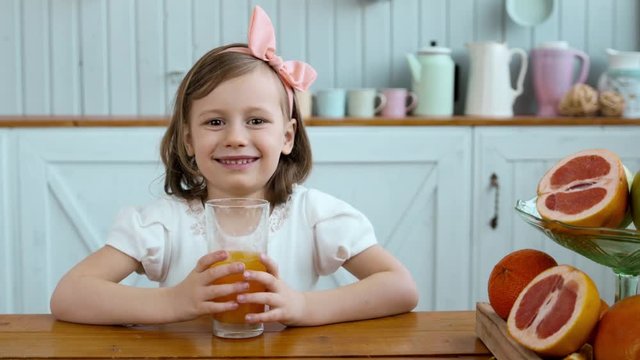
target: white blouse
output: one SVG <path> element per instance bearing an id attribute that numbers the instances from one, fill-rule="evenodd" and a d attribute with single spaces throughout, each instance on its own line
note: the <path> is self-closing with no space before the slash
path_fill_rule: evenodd
<path id="1" fill-rule="evenodd" d="M 270 227 L 268 254 L 278 265 L 280 277 L 292 288 L 301 291 L 312 290 L 321 275 L 328 275 L 339 269 L 345 261 L 377 243 L 373 227 L 368 219 L 360 212 L 345 202 L 325 193 L 298 185 L 286 202 L 275 207 L 270 216 Z M 193 269 L 198 261 L 207 251 L 205 218 L 203 204 L 198 200 L 187 201 L 174 196 L 162 198 L 143 207 L 128 207 L 120 211 L 107 238 L 107 244 L 138 260 L 142 265 L 145 274 L 150 280 L 159 282 L 161 286 L 172 286 L 182 281 Z"/>

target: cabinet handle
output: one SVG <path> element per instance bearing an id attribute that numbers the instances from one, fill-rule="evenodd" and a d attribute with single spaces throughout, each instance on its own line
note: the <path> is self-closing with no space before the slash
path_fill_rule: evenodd
<path id="1" fill-rule="evenodd" d="M 494 215 L 491 219 L 490 221 L 490 225 L 492 229 L 496 229 L 498 225 L 499 200 L 499 186 L 498 177 L 495 172 L 490 177 L 490 188 L 495 188 L 494 205 Z"/>

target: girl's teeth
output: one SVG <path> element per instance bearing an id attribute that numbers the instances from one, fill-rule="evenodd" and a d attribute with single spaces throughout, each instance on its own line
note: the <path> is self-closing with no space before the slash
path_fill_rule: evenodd
<path id="1" fill-rule="evenodd" d="M 240 159 L 238 160 L 222 160 L 222 163 L 232 165 L 238 165 L 247 164 L 253 161 L 249 159 Z"/>

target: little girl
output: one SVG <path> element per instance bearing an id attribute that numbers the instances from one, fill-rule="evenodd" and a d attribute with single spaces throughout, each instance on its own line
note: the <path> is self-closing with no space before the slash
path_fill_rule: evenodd
<path id="1" fill-rule="evenodd" d="M 372 226 L 363 214 L 344 202 L 324 193 L 297 185 L 307 177 L 311 167 L 310 145 L 296 105 L 294 90 L 305 90 L 316 77 L 315 71 L 304 62 L 284 61 L 275 54 L 274 32 L 269 17 L 257 6 L 250 24 L 248 46 L 237 44 L 214 49 L 199 59 L 183 80 L 177 92 L 175 109 L 161 145 L 161 155 L 166 168 L 165 191 L 168 196 L 146 206 L 127 208 L 119 214 L 104 246 L 71 269 L 60 281 L 52 296 L 51 309 L 55 318 L 74 322 L 98 324 L 145 324 L 175 322 L 235 309 L 239 303 L 268 304 L 267 312 L 247 315 L 247 323 L 278 322 L 288 325 L 307 326 L 378 317 L 410 311 L 417 305 L 417 288 L 408 270 L 377 243 Z M 261 256 L 268 272 L 246 271 L 241 262 L 209 268 L 212 264 L 225 260 L 229 254 L 223 251 L 207 253 L 203 202 L 226 197 L 260 198 L 269 200 L 272 206 L 268 254 Z M 333 273 L 342 266 L 360 280 L 355 283 L 329 290 L 313 290 L 320 276 Z M 159 288 L 141 288 L 126 286 L 118 283 L 135 271 L 161 284 Z M 211 285 L 217 278 L 240 272 L 246 281 L 228 285 Z M 243 293 L 248 287 L 248 280 L 263 283 L 268 291 L 254 294 Z M 216 302 L 211 299 L 237 293 L 236 301 Z"/>

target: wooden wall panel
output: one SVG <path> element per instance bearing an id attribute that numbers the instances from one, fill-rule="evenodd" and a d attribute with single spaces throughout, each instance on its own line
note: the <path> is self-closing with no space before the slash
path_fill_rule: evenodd
<path id="1" fill-rule="evenodd" d="M 362 87 L 368 87 L 379 88 L 387 86 L 390 82 L 390 78 L 391 40 L 390 2 L 386 1 L 373 1 L 364 6 L 363 27 L 363 65 L 364 77 L 362 81 Z"/>
<path id="2" fill-rule="evenodd" d="M 406 53 L 414 53 L 423 46 L 420 42 L 420 19 L 414 15 L 419 13 L 419 0 L 407 0 L 401 3 L 399 2 L 393 2 L 391 6 L 391 40 L 390 63 L 391 70 L 389 87 L 410 87 L 413 81 L 407 64 Z"/>
<path id="3" fill-rule="evenodd" d="M 0 94 L 0 114 L 14 115 L 23 113 L 23 92 L 24 88 L 22 76 L 22 68 L 21 55 L 23 39 L 22 38 L 21 26 L 22 22 L 20 18 L 21 8 L 19 0 L 0 1 L 0 55 Z"/>
<path id="4" fill-rule="evenodd" d="M 336 38 L 341 35 L 336 32 L 336 24 L 337 20 L 336 11 L 336 1 L 318 0 L 307 0 L 307 15 L 308 19 L 307 36 L 308 45 L 307 48 L 308 60 L 318 72 L 318 77 L 312 89 L 332 88 L 337 86 L 336 56 L 336 50 L 335 48 Z"/>
<path id="5" fill-rule="evenodd" d="M 137 113 L 137 105 L 136 62 L 135 3 L 128 0 L 111 0 L 107 3 L 108 9 L 108 42 L 110 90 L 110 115 L 121 115 Z"/>
<path id="6" fill-rule="evenodd" d="M 165 97 L 165 89 L 166 79 L 170 77 L 165 70 L 164 51 L 165 47 L 164 40 L 164 11 L 162 2 L 154 0 L 136 0 L 136 24 L 137 44 L 136 48 L 137 68 L 137 93 L 139 114 L 150 115 L 160 115 L 171 112 Z"/>
<path id="7" fill-rule="evenodd" d="M 335 46 L 336 50 L 335 59 L 336 63 L 335 72 L 335 87 L 354 88 L 360 87 L 363 82 L 364 66 L 363 42 L 364 38 L 363 31 L 363 8 L 356 3 L 348 1 L 337 1 L 335 4 L 336 8 L 335 29 Z M 314 43 L 310 42 L 308 46 L 312 47 Z M 319 88 L 317 85 L 313 88 Z"/>
<path id="8" fill-rule="evenodd" d="M 318 71 L 319 77 L 312 90 L 335 87 L 411 87 L 411 79 L 405 57 L 406 52 L 414 52 L 434 41 L 439 45 L 451 47 L 454 60 L 460 67 L 456 113 L 463 113 L 469 62 L 466 44 L 473 41 L 504 41 L 510 47 L 519 47 L 528 51 L 544 41 L 566 39 L 572 46 L 586 51 L 593 61 L 588 83 L 595 85 L 600 75 L 606 68 L 606 48 L 625 50 L 640 50 L 640 3 L 634 0 L 558 0 L 550 19 L 534 27 L 522 27 L 509 18 L 502 0 L 188 0 L 85 1 L 73 0 L 8 0 L 0 3 L 0 63 L 0 114 L 123 114 L 160 115 L 170 112 L 176 86 L 196 59 L 213 47 L 232 42 L 246 42 L 249 17 L 253 6 L 260 5 L 271 15 L 276 30 L 278 51 L 285 59 L 300 59 L 310 62 Z M 515 114 L 532 114 L 536 109 L 530 70 L 525 82 L 525 92 L 515 103 Z"/>
<path id="9" fill-rule="evenodd" d="M 25 111 L 32 114 L 46 114 L 50 112 L 50 83 L 49 22 L 48 11 L 49 13 L 49 3 L 45 0 L 27 0 L 22 2 L 22 23 L 23 35 L 22 54 L 24 90 L 24 97 Z"/>
<path id="10" fill-rule="evenodd" d="M 80 31 L 81 65 L 82 110 L 83 114 L 108 115 L 110 111 L 109 107 L 110 77 L 108 63 L 109 56 L 108 52 L 107 25 L 107 5 L 106 0 L 97 0 L 93 1 L 80 1 Z"/>
<path id="11" fill-rule="evenodd" d="M 221 20 L 220 5 L 220 1 L 202 0 L 194 0 L 192 7 L 192 20 L 193 51 L 192 62 L 193 63 L 204 54 L 218 45 L 220 41 L 221 30 L 219 26 Z"/>
<path id="12" fill-rule="evenodd" d="M 166 104 L 173 104 L 176 91 L 180 82 L 193 63 L 192 56 L 192 30 L 190 25 L 192 22 L 191 2 L 187 2 L 180 0 L 166 0 L 165 3 L 165 56 L 167 73 L 172 75 L 166 87 Z"/>
<path id="13" fill-rule="evenodd" d="M 306 61 L 308 54 L 308 44 L 306 34 L 306 28 L 307 24 L 306 17 L 306 2 L 297 0 L 279 0 L 278 16 L 279 20 L 276 26 L 278 30 L 277 35 L 277 48 L 282 57 L 286 59 L 292 59 Z"/>
<path id="14" fill-rule="evenodd" d="M 50 3 L 51 21 L 51 44 L 56 44 L 51 49 L 51 90 L 51 114 L 78 114 L 81 110 L 80 67 L 78 66 L 81 62 L 80 53 L 78 24 L 79 26 L 79 4 L 77 0 L 59 1 Z"/>

